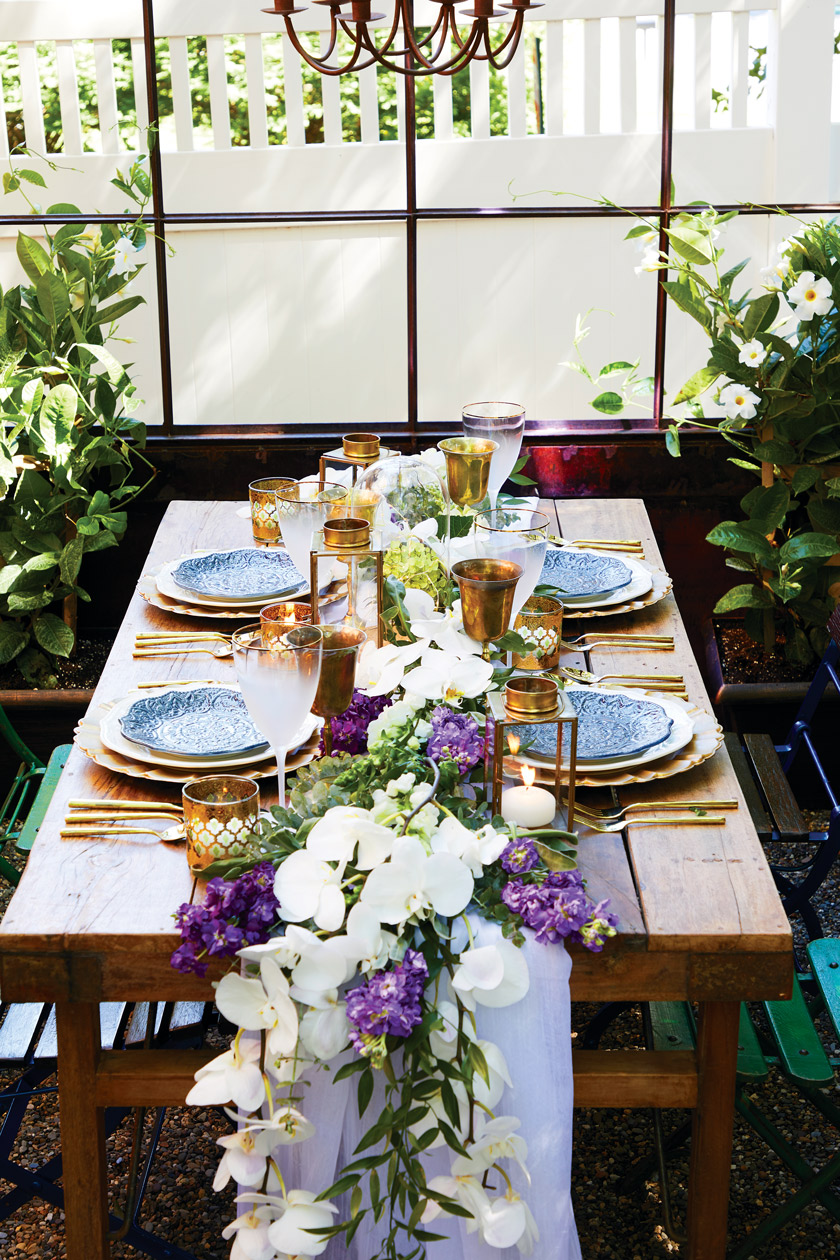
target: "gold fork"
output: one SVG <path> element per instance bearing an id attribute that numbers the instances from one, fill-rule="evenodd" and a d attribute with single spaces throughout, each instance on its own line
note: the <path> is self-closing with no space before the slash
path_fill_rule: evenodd
<path id="1" fill-rule="evenodd" d="M 655 637 L 635 636 L 624 638 L 611 638 L 606 636 L 594 636 L 590 641 L 585 641 L 581 638 L 574 640 L 559 640 L 560 646 L 566 651 L 584 651 L 601 646 L 612 648 L 621 648 L 645 650 L 656 650 L 673 651 L 675 647 L 673 639 Z"/>
<path id="2" fill-rule="evenodd" d="M 643 545 L 640 540 L 594 539 L 567 539 L 554 534 L 549 534 L 549 541 L 558 547 L 571 547 L 598 550 L 624 552 L 642 557 L 644 556 Z"/>
<path id="3" fill-rule="evenodd" d="M 629 812 L 656 810 L 673 811 L 703 809 L 738 809 L 738 801 L 729 799 L 717 800 L 691 800 L 636 802 L 623 807 L 618 807 L 614 810 L 600 810 L 593 807 L 581 805 L 576 797 L 575 804 L 575 814 L 598 822 L 615 823 L 623 820 Z"/>
<path id="4" fill-rule="evenodd" d="M 581 813 L 580 821 L 587 829 L 606 834 L 616 834 L 633 825 L 646 826 L 709 825 L 719 826 L 725 825 L 726 819 L 722 816 L 700 816 L 696 814 L 680 817 L 631 818 L 612 822 L 596 820 Z M 578 812 L 576 803 L 575 814 L 577 819 Z"/>
<path id="5" fill-rule="evenodd" d="M 619 683 L 624 686 L 641 686 L 653 689 L 685 689 L 685 682 L 683 676 L 678 674 L 649 674 L 637 673 L 623 674 L 619 673 L 595 674 L 590 671 L 572 667 L 558 667 L 557 673 L 568 680 L 593 685 L 605 683 Z"/>
<path id="6" fill-rule="evenodd" d="M 174 631 L 138 632 L 135 637 L 135 645 L 158 643 L 185 641 L 219 640 L 230 642 L 231 636 L 218 631 L 198 631 L 192 632 L 186 631 L 178 632 Z"/>

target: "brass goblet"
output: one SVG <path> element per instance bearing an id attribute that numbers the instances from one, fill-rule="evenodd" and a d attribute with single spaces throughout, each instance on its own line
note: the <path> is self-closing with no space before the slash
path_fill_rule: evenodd
<path id="1" fill-rule="evenodd" d="M 482 643 L 484 659 L 489 657 L 489 644 L 500 638 L 509 628 L 516 584 L 523 574 L 522 566 L 511 561 L 488 558 L 477 558 L 458 562 L 452 566 L 452 573 L 458 584 L 462 602 L 462 616 L 465 633 L 471 638 Z"/>
<path id="2" fill-rule="evenodd" d="M 365 631 L 348 626 L 322 626 L 323 642 L 321 673 L 315 699 L 311 707 L 311 712 L 325 719 L 323 734 L 325 756 L 331 755 L 332 743 L 331 718 L 344 713 L 352 701 L 354 688 L 358 651 L 367 639 Z"/>
<path id="3" fill-rule="evenodd" d="M 445 454 L 449 495 L 458 506 L 471 506 L 482 501 L 487 495 L 492 454 L 498 449 L 498 443 L 490 439 L 471 437 L 456 437 L 442 440 L 437 447 Z"/>

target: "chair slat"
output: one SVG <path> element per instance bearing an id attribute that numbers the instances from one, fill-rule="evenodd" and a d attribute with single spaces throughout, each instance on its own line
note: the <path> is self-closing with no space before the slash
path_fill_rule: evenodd
<path id="1" fill-rule="evenodd" d="M 601 51 L 601 18 L 593 18 L 584 20 L 584 134 L 594 134 L 600 132 Z"/>
<path id="2" fill-rule="evenodd" d="M 490 135 L 489 67 L 486 61 L 472 60 L 469 65 L 470 85 L 470 106 L 471 134 L 474 139 L 488 139 Z"/>
<path id="3" fill-rule="evenodd" d="M 738 1042 L 737 1077 L 740 1081 L 759 1082 L 769 1075 L 768 1066 L 746 1004 L 742 1002 L 740 1014 Z"/>
<path id="4" fill-rule="evenodd" d="M 796 981 L 790 1001 L 771 1001 L 764 1003 L 765 1008 L 784 1068 L 795 1080 L 813 1085 L 832 1084 L 834 1077 L 833 1070 L 822 1046 L 798 983 Z"/>
<path id="5" fill-rule="evenodd" d="M 515 57 L 505 71 L 508 114 L 508 135 L 512 137 L 523 137 L 527 135 L 527 92 L 525 67 L 526 57 L 524 51 Z"/>
<path id="6" fill-rule="evenodd" d="M 724 735 L 724 742 L 749 810 L 753 824 L 761 840 L 768 841 L 773 833 L 773 824 L 763 805 L 745 753 L 737 734 L 729 732 Z"/>
<path id="7" fill-rule="evenodd" d="M 747 106 L 749 55 L 749 10 L 732 12 L 732 57 L 731 124 L 733 128 L 742 128 L 747 126 Z"/>
<path id="8" fill-rule="evenodd" d="M 840 939 L 824 938 L 811 942 L 807 947 L 807 952 L 822 996 L 837 1037 L 840 1038 Z"/>
<path id="9" fill-rule="evenodd" d="M 658 1051 L 663 1050 L 695 1050 L 695 1039 L 693 1025 L 686 1002 L 649 1002 L 650 1017 L 653 1036 L 653 1049 Z"/>
<path id="10" fill-rule="evenodd" d="M 62 772 L 72 750 L 72 745 L 67 744 L 59 746 L 53 751 L 34 800 L 30 808 L 25 822 L 21 830 L 15 846 L 18 852 L 22 853 L 30 851 L 40 828 Z"/>
<path id="11" fill-rule="evenodd" d="M 206 39 L 211 121 L 213 133 L 214 150 L 231 149 L 230 114 L 228 96 L 228 84 L 225 57 L 225 38 L 220 35 L 208 35 Z"/>
<path id="12" fill-rule="evenodd" d="M 782 767 L 770 736 L 765 734 L 747 734 L 744 738 L 746 749 L 752 760 L 762 790 L 775 821 L 776 829 L 781 839 L 796 840 L 808 840 L 809 831 L 803 819 Z"/>
<path id="13" fill-rule="evenodd" d="M 378 144 L 380 137 L 378 92 L 377 87 L 377 69 L 374 64 L 358 74 L 359 88 L 361 135 L 362 144 Z"/>
<path id="14" fill-rule="evenodd" d="M 452 80 L 450 76 L 432 75 L 434 114 L 434 132 L 436 140 L 452 139 L 454 133 L 453 120 L 452 93 Z"/>
<path id="15" fill-rule="evenodd" d="M 302 75 L 300 57 L 292 45 L 288 36 L 284 34 L 282 38 L 284 78 L 284 98 L 286 121 L 286 143 L 291 146 L 303 146 L 305 142 Z"/>
<path id="16" fill-rule="evenodd" d="M 57 1042 L 57 1030 L 56 1013 L 53 1005 L 50 1011 L 34 1053 L 35 1061 L 49 1058 L 57 1058 L 58 1047 Z"/>
<path id="17" fill-rule="evenodd" d="M 140 38 L 131 38 L 131 48 L 135 104 L 138 132 L 138 146 L 144 150 L 148 145 L 147 132 L 149 124 L 149 118 L 145 63 L 144 39 Z"/>
<path id="18" fill-rule="evenodd" d="M 2 1022 L 0 1022 L 0 1063 L 24 1063 L 29 1060 L 39 1027 L 49 1008 L 45 1003 L 8 1003 L 2 1010 Z"/>
<path id="19" fill-rule="evenodd" d="M 564 92 L 563 55 L 563 21 L 553 21 L 546 24 L 546 65 L 544 98 L 545 133 L 560 136 L 563 132 Z"/>
<path id="20" fill-rule="evenodd" d="M 126 1004 L 122 1002 L 107 1002 L 100 1005 L 101 1046 L 103 1050 L 113 1049 L 121 1023 Z"/>

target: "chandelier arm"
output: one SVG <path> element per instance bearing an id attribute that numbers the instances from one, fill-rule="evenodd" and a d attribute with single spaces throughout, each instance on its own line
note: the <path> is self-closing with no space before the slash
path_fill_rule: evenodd
<path id="1" fill-rule="evenodd" d="M 464 67 L 469 59 L 473 46 L 479 42 L 471 37 L 453 57 L 441 67 L 434 64 L 425 56 L 420 57 L 421 64 L 413 68 L 409 68 L 398 63 L 393 63 L 383 55 L 371 40 L 368 32 L 364 31 L 361 37 L 365 47 L 374 59 L 387 70 L 408 77 L 417 78 L 436 73 L 451 76 Z"/>
<path id="2" fill-rule="evenodd" d="M 484 43 L 488 54 L 487 59 L 494 68 L 498 70 L 505 69 L 511 62 L 517 51 L 524 21 L 524 13 L 520 10 L 515 15 L 508 34 L 496 49 L 490 49 L 489 40 Z M 499 60 L 500 55 L 512 41 L 512 46 L 505 60 Z"/>
<path id="3" fill-rule="evenodd" d="M 458 26 L 454 8 L 454 4 L 449 7 L 449 26 L 451 36 L 460 50 L 469 44 L 473 38 L 478 19 L 474 20 L 471 26 L 469 34 L 463 42 L 458 31 Z"/>
<path id="4" fill-rule="evenodd" d="M 436 67 L 435 72 L 450 77 L 457 73 L 466 66 L 473 57 L 481 41 L 481 30 L 472 29 L 467 40 L 459 44 L 459 51 L 443 69 Z"/>
<path id="5" fill-rule="evenodd" d="M 345 73 L 354 66 L 358 56 L 357 50 L 348 65 L 341 67 L 332 67 L 327 64 L 327 60 L 334 50 L 337 38 L 337 25 L 331 12 L 331 37 L 329 47 L 325 53 L 320 56 L 316 56 L 302 45 L 298 37 L 290 17 L 284 15 L 284 22 L 289 39 L 292 46 L 301 58 L 312 68 L 323 74 L 334 77 Z"/>

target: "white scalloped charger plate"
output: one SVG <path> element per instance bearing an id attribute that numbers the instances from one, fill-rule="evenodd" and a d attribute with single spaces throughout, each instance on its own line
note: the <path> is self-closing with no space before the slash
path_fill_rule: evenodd
<path id="1" fill-rule="evenodd" d="M 202 606 L 184 602 L 182 598 L 171 598 L 162 594 L 158 589 L 156 580 L 162 566 L 158 566 L 142 576 L 137 585 L 138 594 L 149 603 L 163 611 L 181 616 L 232 621 L 254 620 L 260 607 L 271 601 L 263 601 L 255 606 L 218 607 Z M 328 593 L 320 598 L 319 606 L 324 607 L 346 597 L 346 584 L 335 583 Z"/>

